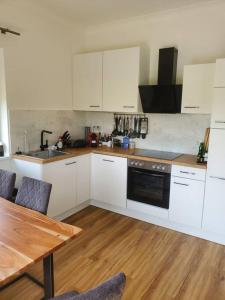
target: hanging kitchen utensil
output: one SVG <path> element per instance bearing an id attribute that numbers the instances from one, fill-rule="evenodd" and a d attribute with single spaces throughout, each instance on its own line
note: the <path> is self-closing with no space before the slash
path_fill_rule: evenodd
<path id="1" fill-rule="evenodd" d="M 148 118 L 146 117 L 142 117 L 144 118 L 140 118 L 140 132 L 142 139 L 145 139 L 148 132 Z"/>
<path id="2" fill-rule="evenodd" d="M 129 128 L 129 117 L 128 116 L 124 119 L 126 119 L 125 123 L 125 127 L 124 134 L 126 136 L 128 136 Z"/>
<path id="3" fill-rule="evenodd" d="M 138 125 L 137 132 L 137 138 L 140 138 L 141 136 L 141 117 L 138 117 L 138 121 L 137 124 L 138 124 L 137 127 Z"/>
<path id="4" fill-rule="evenodd" d="M 129 130 L 128 137 L 131 138 L 133 134 L 134 120 L 133 116 L 130 116 L 129 125 Z"/>
<path id="5" fill-rule="evenodd" d="M 123 117 L 119 116 L 118 123 L 118 136 L 121 136 L 122 134 L 122 118 Z"/>
<path id="6" fill-rule="evenodd" d="M 118 116 L 115 116 L 114 119 L 114 129 L 112 133 L 112 136 L 115 137 L 118 135 L 118 123 L 119 119 Z"/>

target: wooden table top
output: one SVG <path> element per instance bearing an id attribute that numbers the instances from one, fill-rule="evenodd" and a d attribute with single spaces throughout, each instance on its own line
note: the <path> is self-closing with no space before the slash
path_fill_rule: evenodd
<path id="1" fill-rule="evenodd" d="M 40 213 L 20 206 L 10 202 L 0 197 L 0 276 L 0 287 L 11 281 L 15 277 L 24 272 L 26 268 L 41 259 L 52 253 L 62 246 L 68 241 L 76 237 L 82 230 L 78 227 L 66 224 L 52 219 Z"/>

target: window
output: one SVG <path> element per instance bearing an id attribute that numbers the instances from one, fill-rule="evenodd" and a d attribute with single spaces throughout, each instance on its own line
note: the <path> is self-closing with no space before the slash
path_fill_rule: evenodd
<path id="1" fill-rule="evenodd" d="M 4 147 L 4 152 L 5 156 L 8 156 L 10 152 L 9 133 L 8 111 L 7 107 L 6 94 L 6 90 L 5 73 L 4 56 L 4 52 L 2 48 L 0 48 L 0 140 L 2 143 Z"/>

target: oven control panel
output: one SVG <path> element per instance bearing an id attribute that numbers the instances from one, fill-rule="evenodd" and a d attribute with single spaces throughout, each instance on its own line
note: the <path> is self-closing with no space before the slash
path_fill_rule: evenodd
<path id="1" fill-rule="evenodd" d="M 128 167 L 132 167 L 142 169 L 155 171 L 167 173 L 171 173 L 171 165 L 169 164 L 161 163 L 157 162 L 153 162 L 141 160 L 137 160 L 129 159 L 128 162 Z"/>

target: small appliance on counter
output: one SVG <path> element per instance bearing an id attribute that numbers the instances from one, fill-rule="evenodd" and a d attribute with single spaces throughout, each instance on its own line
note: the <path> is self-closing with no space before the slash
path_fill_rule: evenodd
<path id="1" fill-rule="evenodd" d="M 74 148 L 81 148 L 86 147 L 87 144 L 85 140 L 83 139 L 78 139 L 76 140 L 72 140 L 71 142 L 71 146 L 69 147 Z"/>

